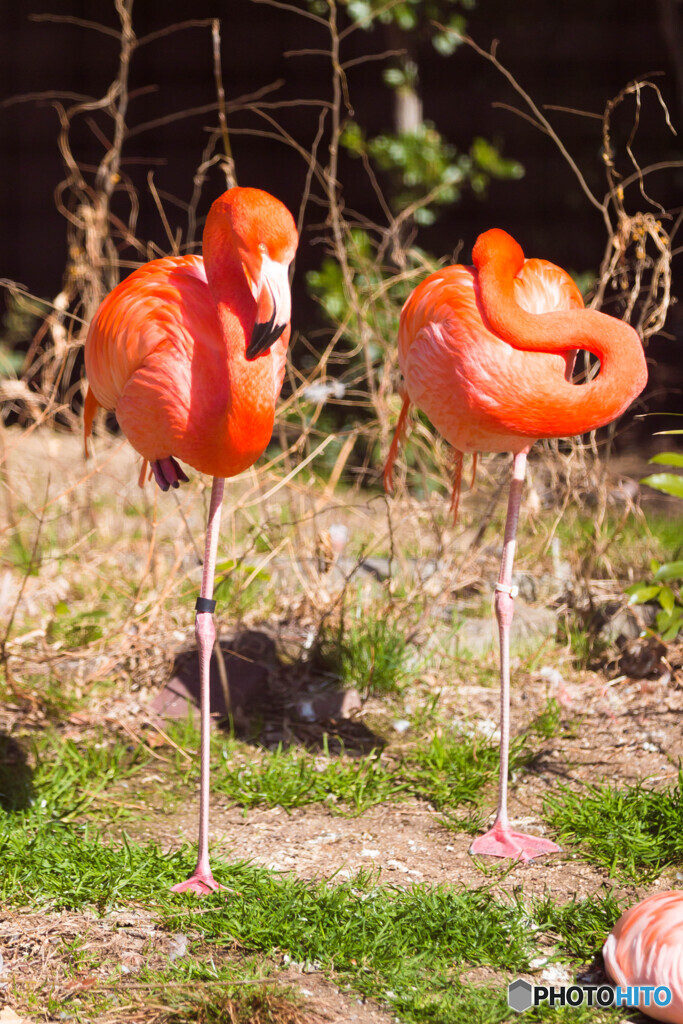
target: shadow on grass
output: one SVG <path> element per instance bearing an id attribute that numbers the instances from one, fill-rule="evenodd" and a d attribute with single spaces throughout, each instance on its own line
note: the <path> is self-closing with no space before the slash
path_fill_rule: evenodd
<path id="1" fill-rule="evenodd" d="M 0 734 L 0 808 L 7 812 L 11 812 L 25 810 L 30 807 L 34 796 L 33 777 L 33 772 L 28 763 L 26 752 L 20 743 L 14 738 L 4 734 Z"/>
<path id="2" fill-rule="evenodd" d="M 330 685 L 329 678 L 316 678 L 313 669 L 306 663 L 285 661 L 279 656 L 275 640 L 264 631 L 244 630 L 229 639 L 222 639 L 220 644 L 228 683 L 228 705 L 222 684 L 220 667 L 214 650 L 210 668 L 210 697 L 212 714 L 242 738 L 260 743 L 289 745 L 301 744 L 312 750 L 325 749 L 332 753 L 363 754 L 383 747 L 383 741 L 362 722 L 349 716 L 361 704 L 356 693 Z M 152 710 L 163 719 L 186 719 L 190 709 L 199 717 L 199 662 L 197 648 L 191 648 L 178 653 L 169 680 L 152 704 Z"/>

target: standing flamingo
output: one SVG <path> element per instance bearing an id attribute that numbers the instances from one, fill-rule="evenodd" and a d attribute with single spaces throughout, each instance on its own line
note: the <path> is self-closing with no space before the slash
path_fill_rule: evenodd
<path id="1" fill-rule="evenodd" d="M 402 309 L 398 340 L 399 364 L 405 380 L 406 394 L 384 473 L 385 487 L 391 491 L 392 467 L 411 402 L 423 410 L 457 452 L 454 503 L 456 508 L 463 453 L 512 451 L 514 458 L 500 573 L 495 589 L 495 608 L 500 638 L 501 718 L 499 797 L 497 816 L 491 829 L 472 843 L 470 853 L 526 859 L 560 850 L 553 842 L 512 831 L 508 820 L 507 801 L 509 738 L 509 642 L 515 592 L 511 579 L 520 502 L 529 448 L 539 438 L 578 435 L 618 418 L 642 390 L 648 377 L 642 347 L 635 331 L 623 321 L 584 307 L 579 291 L 567 273 L 545 260 L 525 259 L 521 248 L 506 232 L 494 228 L 479 236 L 473 250 L 473 267 L 459 265 L 444 268 L 427 277 L 412 293 Z M 600 375 L 579 388 L 570 382 L 575 356 L 581 348 L 600 358 Z"/>
<path id="2" fill-rule="evenodd" d="M 603 955 L 608 976 L 623 989 L 629 986 L 667 986 L 671 992 L 671 999 L 666 1006 L 658 1005 L 653 992 L 641 996 L 640 1009 L 648 1016 L 674 1024 L 683 1024 L 683 890 L 670 890 L 649 896 L 625 912 L 618 920 L 604 944 Z"/>
<path id="3" fill-rule="evenodd" d="M 86 444 L 98 405 L 115 412 L 121 429 L 144 460 L 139 482 L 143 483 L 149 466 L 163 492 L 188 479 L 176 459 L 213 477 L 200 596 L 197 601 L 195 623 L 200 669 L 201 757 L 198 861 L 192 876 L 172 888 L 202 894 L 220 887 L 213 877 L 208 857 L 210 736 L 209 667 L 215 637 L 213 588 L 224 479 L 243 472 L 258 459 L 271 439 L 276 401 L 282 386 L 289 335 L 291 303 L 288 272 L 299 239 L 291 213 L 275 198 L 259 189 L 233 187 L 212 204 L 203 233 L 203 256 L 170 257 L 146 263 L 122 282 L 103 300 L 91 323 L 85 346 L 85 364 L 89 385 L 84 412 Z"/>

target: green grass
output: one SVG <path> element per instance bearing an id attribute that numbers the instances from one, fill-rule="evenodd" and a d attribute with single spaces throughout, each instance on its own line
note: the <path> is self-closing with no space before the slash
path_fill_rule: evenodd
<path id="1" fill-rule="evenodd" d="M 367 696 L 396 693 L 420 671 L 415 660 L 416 651 L 408 637 L 405 623 L 399 624 L 384 615 L 366 615 L 361 618 L 352 618 L 349 626 L 342 622 L 338 628 L 324 632 L 318 640 L 318 659 L 327 670 L 336 673 L 346 686 L 355 686 Z"/>
<path id="2" fill-rule="evenodd" d="M 292 809 L 318 803 L 327 806 L 333 814 L 357 815 L 380 803 L 414 798 L 426 801 L 444 816 L 444 824 L 451 829 L 471 831 L 479 827 L 481 805 L 498 773 L 498 745 L 487 739 L 455 730 L 441 731 L 389 756 L 376 750 L 362 757 L 330 754 L 325 741 L 321 752 L 315 753 L 295 746 L 267 751 L 223 734 L 212 735 L 211 789 L 247 811 L 258 806 Z M 166 748 L 169 765 L 163 769 L 144 746 L 133 748 L 120 741 L 95 740 L 85 745 L 62 740 L 57 733 L 46 733 L 27 745 L 31 756 L 13 739 L 0 744 L 0 806 L 8 811 L 26 809 L 32 801 L 34 814 L 72 821 L 107 817 L 108 822 L 141 816 L 140 800 L 150 808 L 161 793 L 166 808 L 197 784 L 199 763 L 199 734 L 195 722 L 190 718 L 170 724 L 167 731 L 180 749 Z M 513 740 L 510 758 L 511 772 L 521 770 L 533 759 L 535 725 L 528 733 Z M 147 783 L 143 770 L 153 764 L 156 779 Z"/>
<path id="3" fill-rule="evenodd" d="M 214 791 L 223 793 L 246 810 L 256 806 L 280 806 L 287 810 L 315 803 L 321 803 L 339 807 L 354 813 L 361 813 L 375 804 L 405 796 L 409 785 L 388 769 L 375 751 L 361 759 L 318 757 L 294 748 L 284 749 L 280 746 L 257 761 L 252 759 L 247 763 L 233 765 L 224 763 L 214 772 L 213 783 Z"/>
<path id="4" fill-rule="evenodd" d="M 533 915 L 536 922 L 542 929 L 557 934 L 562 951 L 580 962 L 585 963 L 594 954 L 600 951 L 607 935 L 626 907 L 610 891 L 602 895 L 595 894 L 582 900 L 575 898 L 562 905 L 556 903 L 550 894 L 546 894 L 542 899 L 533 903 Z"/>
<path id="5" fill-rule="evenodd" d="M 647 571 L 650 559 L 655 558 L 661 561 L 671 561 L 679 556 L 683 531 L 683 515 L 654 509 L 648 510 L 646 520 L 640 516 L 630 515 L 625 517 L 621 511 L 608 511 L 600 527 L 596 527 L 595 517 L 586 515 L 575 507 L 570 507 L 557 525 L 556 534 L 561 542 L 563 550 L 574 553 L 580 560 L 589 555 L 596 545 L 604 548 L 609 557 L 609 566 L 599 561 L 596 568 L 606 568 L 610 575 L 616 574 L 625 579 L 629 577 L 629 571 Z"/>
<path id="6" fill-rule="evenodd" d="M 5 903 L 73 910 L 94 906 L 101 912 L 122 904 L 141 904 L 154 911 L 166 932 L 197 935 L 206 948 L 203 957 L 189 956 L 158 977 L 160 990 L 164 981 L 194 981 L 196 994 L 191 1001 L 201 1016 L 184 1019 L 220 1020 L 221 999 L 232 998 L 228 977 L 215 969 L 215 960 L 237 948 L 248 953 L 287 958 L 312 970 L 335 971 L 336 983 L 361 996 L 386 1002 L 401 1020 L 418 1023 L 464 1024 L 468 1020 L 499 1022 L 507 1019 L 504 982 L 475 987 L 462 975 L 470 967 L 488 967 L 511 978 L 526 970 L 548 932 L 559 937 L 560 945 L 584 960 L 597 951 L 620 909 L 615 901 L 591 899 L 559 908 L 549 899 L 527 908 L 521 898 L 504 900 L 487 887 L 469 890 L 443 886 L 414 886 L 405 890 L 378 887 L 369 873 L 343 882 L 308 882 L 243 863 L 215 863 L 216 874 L 231 890 L 201 900 L 169 893 L 170 885 L 189 871 L 194 861 L 189 848 L 168 854 L 154 845 L 112 844 L 87 828 L 50 821 L 27 828 L 26 815 L 19 813 L 14 826 L 5 819 L 0 846 L 5 871 L 0 883 L 0 897 Z M 200 982 L 225 977 L 225 992 L 207 995 Z M 255 991 L 240 1007 L 257 1006 L 267 993 Z M 555 1019 L 542 1010 L 534 1020 Z M 246 967 L 253 977 L 255 960 Z"/>
<path id="7" fill-rule="evenodd" d="M 678 785 L 668 790 L 650 790 L 640 783 L 634 786 L 619 788 L 612 785 L 588 786 L 578 794 L 564 787 L 558 795 L 548 796 L 544 803 L 544 812 L 563 844 L 575 845 L 586 858 L 606 870 L 609 875 L 640 881 L 655 877 L 667 866 L 683 863 L 683 773 L 679 773 Z"/>
<path id="8" fill-rule="evenodd" d="M 564 730 L 563 719 L 563 710 L 558 701 L 554 698 L 549 698 L 543 711 L 539 713 L 529 726 L 528 732 L 536 735 L 544 739 L 550 739 L 562 734 Z"/>
<path id="9" fill-rule="evenodd" d="M 272 577 L 267 571 L 259 570 L 256 565 L 239 560 L 225 559 L 217 562 L 214 596 L 220 607 L 230 609 L 231 620 L 238 621 L 257 606 L 264 619 L 268 617 L 269 613 L 275 602 L 275 596 Z M 178 593 L 173 595 L 173 600 L 194 607 L 198 592 L 198 583 L 194 578 L 183 581 Z"/>
<path id="10" fill-rule="evenodd" d="M 180 1005 L 165 1018 L 165 1024 L 212 1024 L 297 1024 L 301 1024 L 305 1019 L 300 1012 L 303 999 L 291 989 L 280 986 L 267 985 L 248 990 L 226 984 L 219 993 L 209 995 L 185 993 L 182 1000 L 175 999 Z M 167 992 L 164 978 L 159 978 L 159 992 Z"/>
<path id="11" fill-rule="evenodd" d="M 279 807 L 288 810 L 313 804 L 325 804 L 332 813 L 359 814 L 378 803 L 416 798 L 429 802 L 435 809 L 447 815 L 443 823 L 454 830 L 477 829 L 481 817 L 476 813 L 489 787 L 497 778 L 499 758 L 498 744 L 475 733 L 470 735 L 458 730 L 439 729 L 432 735 L 420 738 L 408 747 L 389 754 L 374 750 L 360 758 L 348 754 L 330 755 L 325 736 L 322 751 L 316 753 L 294 746 L 267 751 L 222 735 L 212 736 L 212 789 L 246 810 L 259 806 Z M 551 701 L 546 709 L 531 725 L 527 733 L 512 740 L 510 756 L 511 773 L 521 770 L 533 760 L 537 738 L 555 735 L 560 726 L 560 711 Z M 197 781 L 199 734 L 196 722 L 190 718 L 168 724 L 168 733 L 182 749 L 194 755 L 191 763 L 176 752 L 174 768 L 178 777 L 171 782 L 172 788 Z M 416 726 L 421 730 L 434 723 L 430 717 L 416 719 Z M 454 812 L 464 809 L 475 812 L 474 817 L 458 818 Z"/>
<path id="12" fill-rule="evenodd" d="M 573 621 L 566 622 L 561 619 L 558 623 L 557 636 L 557 641 L 560 646 L 567 647 L 571 650 L 573 664 L 579 669 L 599 668 L 603 663 L 610 646 L 609 640 L 588 623 L 581 621 L 581 616 L 573 616 Z"/>
<path id="13" fill-rule="evenodd" d="M 170 894 L 170 885 L 188 872 L 194 860 L 189 848 L 168 854 L 153 845 L 111 844 L 85 827 L 51 821 L 37 823 L 34 816 L 18 813 L 4 818 L 0 850 L 5 870 L 0 885 L 3 903 L 72 910 L 95 906 L 102 913 L 118 905 L 141 904 L 154 911 L 166 932 L 198 935 L 204 953 L 198 958 L 196 948 L 161 974 L 149 971 L 137 980 L 157 981 L 162 992 L 166 982 L 192 982 L 193 992 L 180 991 L 177 1020 L 221 1021 L 225 1019 L 252 1020 L 247 1013 L 286 1012 L 292 995 L 277 988 L 247 992 L 231 989 L 231 981 L 263 975 L 263 962 L 252 954 L 287 958 L 311 970 L 334 971 L 337 984 L 355 994 L 385 1002 L 400 1019 L 417 1024 L 463 1024 L 470 1020 L 494 1023 L 510 1019 L 505 1000 L 505 980 L 526 971 L 541 942 L 555 937 L 562 951 L 585 963 L 598 950 L 621 908 L 611 896 L 556 906 L 550 897 L 526 907 L 521 897 L 505 901 L 487 887 L 472 889 L 417 885 L 405 890 L 378 887 L 369 873 L 344 882 L 308 882 L 243 863 L 215 863 L 216 874 L 231 890 L 201 900 Z M 503 981 L 476 987 L 466 981 L 467 968 L 480 966 L 504 973 Z M 237 948 L 249 954 L 241 971 L 220 960 Z M 561 1019 L 542 1009 L 529 1020 Z M 201 984 L 224 980 L 220 992 Z M 88 955 L 75 967 L 93 968 Z M 85 952 L 77 945 L 69 952 L 78 959 Z"/>
<path id="14" fill-rule="evenodd" d="M 446 814 L 441 823 L 456 830 L 476 831 L 481 826 L 481 816 L 476 812 L 487 786 L 497 778 L 499 761 L 499 748 L 497 743 L 477 736 L 464 736 L 456 731 L 443 734 L 437 733 L 428 742 L 418 745 L 411 754 L 405 770 L 409 778 L 413 794 L 426 800 L 437 810 Z M 518 737 L 511 742 L 510 757 L 510 770 L 511 774 L 529 762 L 532 756 L 528 749 L 526 737 Z M 461 808 L 467 808 L 472 812 L 468 820 L 453 816 L 453 812 Z"/>
<path id="15" fill-rule="evenodd" d="M 223 1024 L 295 1024 L 304 1024 L 301 1013 L 302 995 L 295 990 L 278 982 L 275 965 L 261 954 L 219 950 L 216 946 L 199 939 L 188 943 L 188 951 L 165 969 L 153 969 L 143 966 L 135 980 L 149 987 L 153 998 L 158 993 L 163 995 L 164 1004 L 169 1006 L 169 1016 L 164 1018 L 164 1024 L 185 1024 L 190 1021 Z M 118 990 L 125 995 L 125 982 Z M 187 938 L 184 928 L 181 934 Z"/>
<path id="16" fill-rule="evenodd" d="M 386 1000 L 403 1019 L 418 1022 L 461 1020 L 463 993 L 458 977 L 463 965 L 480 965 L 509 971 L 524 971 L 534 950 L 525 910 L 517 903 L 498 900 L 488 889 L 466 890 L 420 886 L 405 890 L 380 889 L 367 874 L 341 883 L 307 882 L 242 863 L 215 863 L 216 875 L 233 890 L 227 895 L 215 894 L 202 901 L 169 893 L 170 885 L 187 874 L 194 860 L 188 848 L 167 855 L 154 845 L 123 844 L 109 845 L 89 829 L 52 821 L 32 828 L 5 825 L 0 834 L 0 853 L 4 866 L 0 896 L 5 903 L 71 910 L 94 906 L 102 913 L 119 904 L 142 903 L 155 911 L 168 932 L 191 931 L 218 948 L 283 954 L 319 969 L 336 971 L 337 978 L 363 996 Z M 470 1001 L 482 1001 L 481 993 L 469 993 Z"/>
<path id="17" fill-rule="evenodd" d="M 30 744 L 30 755 L 19 742 L 9 737 L 0 737 L 0 808 L 6 812 L 25 811 L 30 819 L 71 821 L 86 814 L 93 814 L 99 799 L 112 783 L 122 781 L 134 775 L 150 761 L 143 747 L 131 749 L 119 741 L 97 742 L 86 745 L 77 745 L 72 740 L 62 741 L 57 735 L 45 734 Z M 106 804 L 107 820 L 113 820 L 123 812 L 121 808 Z"/>
<path id="18" fill-rule="evenodd" d="M 360 759 L 345 755 L 330 757 L 325 746 L 322 753 L 316 754 L 294 747 L 277 749 L 254 757 L 253 749 L 229 740 L 221 750 L 220 741 L 215 741 L 212 766 L 212 787 L 246 810 L 256 806 L 281 807 L 287 810 L 316 803 L 325 804 L 335 813 L 359 814 L 378 803 L 416 798 L 427 801 L 437 810 L 450 815 L 445 822 L 451 829 L 478 828 L 479 817 L 464 819 L 454 817 L 452 813 L 464 808 L 476 811 L 485 795 L 486 787 L 497 778 L 499 754 L 498 745 L 484 738 L 451 731 L 420 740 L 411 748 L 390 758 L 373 751 Z M 534 757 L 527 735 L 513 740 L 510 758 L 511 772 L 524 768 Z M 196 765 L 183 766 L 186 780 L 196 773 Z M 186 746 L 191 737 L 184 731 Z"/>
<path id="19" fill-rule="evenodd" d="M 334 972 L 356 992 L 390 1002 L 395 1011 L 408 1021 L 459 1020 L 463 1003 L 493 998 L 461 987 L 457 964 L 487 965 L 501 970 L 523 970 L 532 952 L 525 910 L 519 903 L 498 900 L 488 889 L 466 890 L 421 886 L 405 890 L 379 888 L 369 874 L 351 880 L 311 883 L 243 863 L 216 863 L 215 873 L 231 890 L 198 903 L 193 898 L 171 894 L 170 885 L 187 875 L 193 864 L 193 851 L 187 847 L 167 854 L 154 844 L 141 845 L 113 833 L 110 824 L 105 832 L 72 820 L 88 806 L 82 788 L 93 773 L 111 776 L 133 770 L 105 749 L 84 756 L 65 744 L 63 766 L 40 763 L 33 780 L 35 796 L 26 808 L 0 814 L 0 899 L 5 904 L 71 910 L 95 907 L 101 914 L 120 904 L 142 904 L 155 911 L 168 931 L 191 931 L 221 949 L 239 948 L 271 955 L 275 951 Z"/>
<path id="20" fill-rule="evenodd" d="M 47 631 L 47 638 L 52 644 L 60 640 L 63 647 L 70 649 L 78 649 L 104 636 L 104 624 L 109 615 L 105 608 L 100 608 L 89 612 L 71 613 L 66 603 L 59 601 L 55 609 L 55 616 L 48 626 Z"/>

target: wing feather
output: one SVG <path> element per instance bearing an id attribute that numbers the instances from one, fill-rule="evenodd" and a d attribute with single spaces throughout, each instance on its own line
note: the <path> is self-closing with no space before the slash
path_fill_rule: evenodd
<path id="1" fill-rule="evenodd" d="M 161 346 L 173 348 L 181 361 L 191 360 L 195 337 L 204 342 L 220 344 L 220 328 L 207 283 L 203 262 L 199 256 L 171 257 L 150 262 L 137 270 L 115 288 L 103 301 L 91 323 L 85 347 L 86 372 L 91 389 L 98 403 L 110 411 L 116 408 L 129 380 L 151 354 Z"/>

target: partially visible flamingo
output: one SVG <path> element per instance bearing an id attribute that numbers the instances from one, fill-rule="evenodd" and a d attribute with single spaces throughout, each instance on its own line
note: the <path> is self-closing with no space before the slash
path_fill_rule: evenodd
<path id="1" fill-rule="evenodd" d="M 264 451 L 272 435 L 275 405 L 282 386 L 290 328 L 291 297 L 287 272 L 299 241 L 294 221 L 284 204 L 259 189 L 233 187 L 212 204 L 203 233 L 203 256 L 166 257 L 145 264 L 120 283 L 102 302 L 91 323 L 85 346 L 85 364 L 89 384 L 84 413 L 86 444 L 98 406 L 115 411 L 121 429 L 144 460 L 139 482 L 144 482 L 148 466 L 163 492 L 188 479 L 177 460 L 213 477 L 200 596 L 197 601 L 195 625 L 200 665 L 201 760 L 198 860 L 192 876 L 172 888 L 201 894 L 220 888 L 212 874 L 208 856 L 210 735 L 209 666 L 215 637 L 213 587 L 224 480 L 249 468 Z"/>
<path id="2" fill-rule="evenodd" d="M 501 718 L 499 804 L 493 828 L 473 842 L 469 852 L 525 860 L 560 850 L 553 842 L 513 831 L 508 821 L 507 800 L 509 741 L 509 642 L 515 592 L 511 577 L 522 488 L 528 451 L 537 439 L 578 435 L 608 423 L 623 413 L 645 386 L 647 373 L 642 347 L 636 332 L 622 321 L 585 307 L 581 295 L 568 273 L 542 259 L 525 260 L 521 247 L 505 232 L 494 228 L 479 236 L 473 250 L 473 267 L 456 265 L 432 273 L 412 293 L 402 309 L 398 341 L 399 365 L 405 381 L 406 394 L 384 473 L 385 488 L 391 491 L 392 467 L 411 402 L 423 410 L 457 452 L 454 503 L 456 509 L 463 453 L 512 451 L 514 457 L 501 567 L 494 598 L 500 637 Z M 570 381 L 577 349 L 597 355 L 601 364 L 599 376 L 579 388 Z"/>
<path id="3" fill-rule="evenodd" d="M 641 995 L 640 1008 L 648 1016 L 674 1024 L 683 1024 L 683 890 L 670 890 L 649 896 L 625 912 L 618 920 L 603 946 L 603 955 L 607 972 L 611 979 L 624 989 L 628 986 L 667 986 L 671 992 L 671 1000 L 666 1007 L 657 1005 L 652 992 L 647 998 Z"/>

